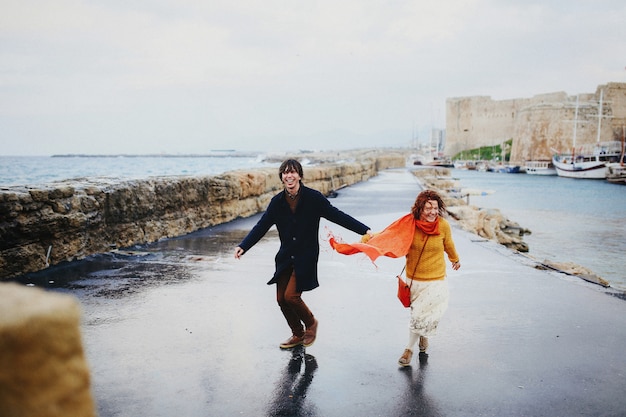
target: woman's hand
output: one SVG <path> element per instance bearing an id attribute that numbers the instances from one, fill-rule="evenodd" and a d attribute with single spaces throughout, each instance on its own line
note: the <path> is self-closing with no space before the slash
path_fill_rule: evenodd
<path id="1" fill-rule="evenodd" d="M 452 268 L 453 270 L 457 270 L 459 269 L 461 265 L 459 261 L 455 262 L 452 263 Z"/>
<path id="2" fill-rule="evenodd" d="M 234 255 L 236 259 L 240 259 L 240 257 L 244 254 L 244 250 L 240 247 L 237 247 L 236 246 Z"/>

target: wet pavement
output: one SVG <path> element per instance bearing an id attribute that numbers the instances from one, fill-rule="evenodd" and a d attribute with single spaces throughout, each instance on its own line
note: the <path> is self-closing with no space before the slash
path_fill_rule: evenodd
<path id="1" fill-rule="evenodd" d="M 127 416 L 624 416 L 626 412 L 626 301 L 607 290 L 557 272 L 538 270 L 529 258 L 452 226 L 462 266 L 459 271 L 448 270 L 451 300 L 436 337 L 430 339 L 429 357 L 420 363 L 415 356 L 411 367 L 400 369 L 396 364 L 408 338 L 408 312 L 395 297 L 395 276 L 402 268 L 402 259 L 378 259 L 376 267 L 362 255 L 348 257 L 333 253 L 323 241 L 319 267 L 321 287 L 303 296 L 319 321 L 318 339 L 313 346 L 289 351 L 277 347 L 290 334 L 275 301 L 274 286 L 265 285 L 273 272 L 273 258 L 279 242 L 274 230 L 239 260 L 233 258 L 234 247 L 257 221 L 258 215 L 182 237 L 64 265 L 26 277 L 28 282 L 76 295 L 84 308 L 83 338 L 92 373 L 94 393 L 100 417 Z M 420 189 L 414 177 L 405 170 L 388 170 L 367 182 L 342 189 L 332 203 L 378 231 L 408 211 Z M 327 227 L 348 242 L 358 239 L 355 234 L 323 221 L 320 234 L 325 240 Z"/>

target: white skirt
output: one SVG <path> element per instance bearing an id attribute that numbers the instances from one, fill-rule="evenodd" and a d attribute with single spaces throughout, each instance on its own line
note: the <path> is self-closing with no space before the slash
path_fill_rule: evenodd
<path id="1" fill-rule="evenodd" d="M 411 315 L 409 325 L 411 332 L 427 337 L 434 336 L 440 320 L 447 309 L 449 298 L 449 291 L 447 282 L 444 278 L 443 280 L 421 281 L 413 280 L 411 287 Z"/>

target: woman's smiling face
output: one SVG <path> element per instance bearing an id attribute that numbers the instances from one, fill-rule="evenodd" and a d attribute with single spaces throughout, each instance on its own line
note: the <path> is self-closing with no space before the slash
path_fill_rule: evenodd
<path id="1" fill-rule="evenodd" d="M 428 200 L 424 206 L 420 214 L 420 220 L 428 222 L 432 222 L 436 221 L 439 211 L 438 201 L 434 200 Z"/>

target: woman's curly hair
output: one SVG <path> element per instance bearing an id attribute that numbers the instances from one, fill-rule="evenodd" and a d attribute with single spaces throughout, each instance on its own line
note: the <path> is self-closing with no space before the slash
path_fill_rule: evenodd
<path id="1" fill-rule="evenodd" d="M 441 197 L 440 197 L 438 193 L 432 190 L 425 190 L 419 193 L 411 210 L 412 215 L 413 214 L 414 218 L 419 220 L 426 203 L 430 200 L 434 200 L 438 202 L 439 216 L 443 216 L 445 213 L 445 204 Z"/>

